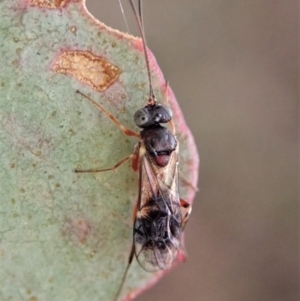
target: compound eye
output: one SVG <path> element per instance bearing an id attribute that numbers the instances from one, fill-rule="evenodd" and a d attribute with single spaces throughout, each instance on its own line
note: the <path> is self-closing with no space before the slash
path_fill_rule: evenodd
<path id="1" fill-rule="evenodd" d="M 172 118 L 173 116 L 173 113 L 170 107 L 166 106 L 164 106 L 164 110 L 165 109 L 167 114 L 166 115 L 166 120 L 167 118 L 169 122 Z"/>
<path id="2" fill-rule="evenodd" d="M 167 112 L 168 116 L 169 114 L 170 120 L 171 120 L 173 116 L 173 113 L 170 107 L 166 106 L 164 106 L 164 108 Z"/>
<path id="3" fill-rule="evenodd" d="M 173 114 L 171 108 L 166 106 L 159 105 L 156 109 L 155 121 L 158 123 L 165 123 L 169 122 L 172 118 Z"/>
<path id="4" fill-rule="evenodd" d="M 139 109 L 141 110 L 136 111 L 134 115 L 134 121 L 137 126 L 142 128 L 146 126 L 150 119 L 149 112 L 144 109 Z"/>

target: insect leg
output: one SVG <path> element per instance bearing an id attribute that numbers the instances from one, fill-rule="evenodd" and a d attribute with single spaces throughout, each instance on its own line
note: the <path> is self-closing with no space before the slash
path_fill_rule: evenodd
<path id="1" fill-rule="evenodd" d="M 94 173 L 98 172 L 111 171 L 116 169 L 121 165 L 127 161 L 136 157 L 136 155 L 135 153 L 123 159 L 112 167 L 111 168 L 101 169 L 89 169 L 87 170 L 75 169 L 75 172 L 80 173 Z"/>
<path id="2" fill-rule="evenodd" d="M 165 86 L 164 99 L 164 103 L 168 106 L 169 106 L 169 102 L 167 96 L 167 92 L 169 87 L 169 83 L 166 79 Z M 175 137 L 175 126 L 173 121 L 172 118 L 169 122 L 172 132 L 172 133 Z"/>
<path id="3" fill-rule="evenodd" d="M 132 131 L 126 127 L 114 116 L 109 112 L 101 105 L 85 94 L 77 90 L 76 93 L 80 94 L 91 102 L 100 110 L 104 113 L 123 131 L 125 135 L 130 136 L 134 136 L 140 138 L 140 134 L 133 131 Z"/>
<path id="4" fill-rule="evenodd" d="M 192 210 L 192 206 L 189 203 L 182 199 L 180 199 L 181 210 L 182 218 L 182 229 L 183 231 L 185 227 Z"/>
<path id="5" fill-rule="evenodd" d="M 182 218 L 182 223 L 181 228 L 183 232 L 186 225 L 192 210 L 192 206 L 186 201 L 182 199 L 180 199 L 181 212 Z M 183 236 L 182 235 L 181 242 L 181 248 L 180 248 L 183 255 L 184 262 L 187 259 L 188 255 L 184 246 Z"/>
<path id="6" fill-rule="evenodd" d="M 122 279 L 121 283 L 119 287 L 115 298 L 114 301 L 117 301 L 119 297 L 121 292 L 127 276 L 128 271 L 133 259 L 135 248 L 134 249 L 134 244 L 132 244 L 131 252 L 130 253 L 127 266 L 123 276 Z"/>

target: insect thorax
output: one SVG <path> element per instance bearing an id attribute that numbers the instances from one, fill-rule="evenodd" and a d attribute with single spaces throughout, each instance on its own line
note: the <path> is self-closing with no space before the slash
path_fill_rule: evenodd
<path id="1" fill-rule="evenodd" d="M 144 141 L 144 144 L 147 151 L 155 161 L 157 165 L 161 167 L 165 167 L 169 162 L 169 158 L 172 152 L 176 149 L 177 141 L 174 135 L 166 128 L 158 124 L 150 127 L 146 128 L 141 131 L 141 136 Z"/>

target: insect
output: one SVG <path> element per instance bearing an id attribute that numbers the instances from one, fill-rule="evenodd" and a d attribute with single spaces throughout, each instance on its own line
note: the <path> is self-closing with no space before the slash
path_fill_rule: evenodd
<path id="1" fill-rule="evenodd" d="M 179 198 L 178 185 L 178 163 L 179 145 L 175 135 L 175 127 L 172 121 L 172 110 L 166 105 L 159 104 L 156 99 L 153 90 L 141 11 L 141 0 L 138 1 L 138 13 L 132 0 L 130 0 L 130 4 L 136 17 L 142 39 L 149 83 L 149 97 L 147 105 L 135 112 L 134 119 L 135 125 L 141 129 L 139 133 L 132 131 L 125 126 L 101 105 L 86 95 L 77 90 L 77 92 L 94 104 L 101 111 L 107 115 L 126 135 L 138 137 L 139 141 L 135 147 L 134 153 L 120 161 L 111 168 L 103 169 L 75 170 L 76 172 L 85 173 L 101 172 L 114 170 L 127 161 L 132 160 L 133 169 L 139 173 L 139 185 L 138 196 L 134 211 L 133 232 L 133 240 L 127 266 L 117 293 L 115 300 L 119 297 L 134 255 L 140 266 L 147 271 L 152 272 L 169 269 L 176 260 L 180 249 L 182 249 L 182 233 L 191 211 L 191 204 Z M 170 123 L 170 130 L 161 124 Z"/>

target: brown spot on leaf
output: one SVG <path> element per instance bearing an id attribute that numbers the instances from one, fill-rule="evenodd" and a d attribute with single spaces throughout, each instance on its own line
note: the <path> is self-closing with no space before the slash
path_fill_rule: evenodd
<path id="1" fill-rule="evenodd" d="M 73 34 L 76 35 L 77 31 L 77 27 L 75 26 L 71 26 L 70 29 Z"/>
<path id="2" fill-rule="evenodd" d="M 78 80 L 89 85 L 94 89 L 100 92 L 105 91 L 118 77 L 120 73 L 120 69 L 109 62 L 106 58 L 94 55 L 90 52 L 86 51 L 66 51 L 59 55 L 56 59 L 53 66 L 53 70 L 58 73 L 69 74 L 73 76 Z"/>
<path id="3" fill-rule="evenodd" d="M 43 8 L 54 9 L 62 8 L 66 6 L 70 1 L 71 0 L 28 0 L 28 2 L 30 6 L 34 6 Z"/>
<path id="4" fill-rule="evenodd" d="M 40 150 L 35 150 L 34 154 L 38 157 L 41 157 L 42 155 L 42 151 Z"/>
<path id="5" fill-rule="evenodd" d="M 79 242 L 81 244 L 86 244 L 91 231 L 91 227 L 90 223 L 86 220 L 82 218 L 78 218 L 78 219 L 71 220 L 67 220 L 66 226 L 64 232 L 66 234 L 75 242 Z"/>

